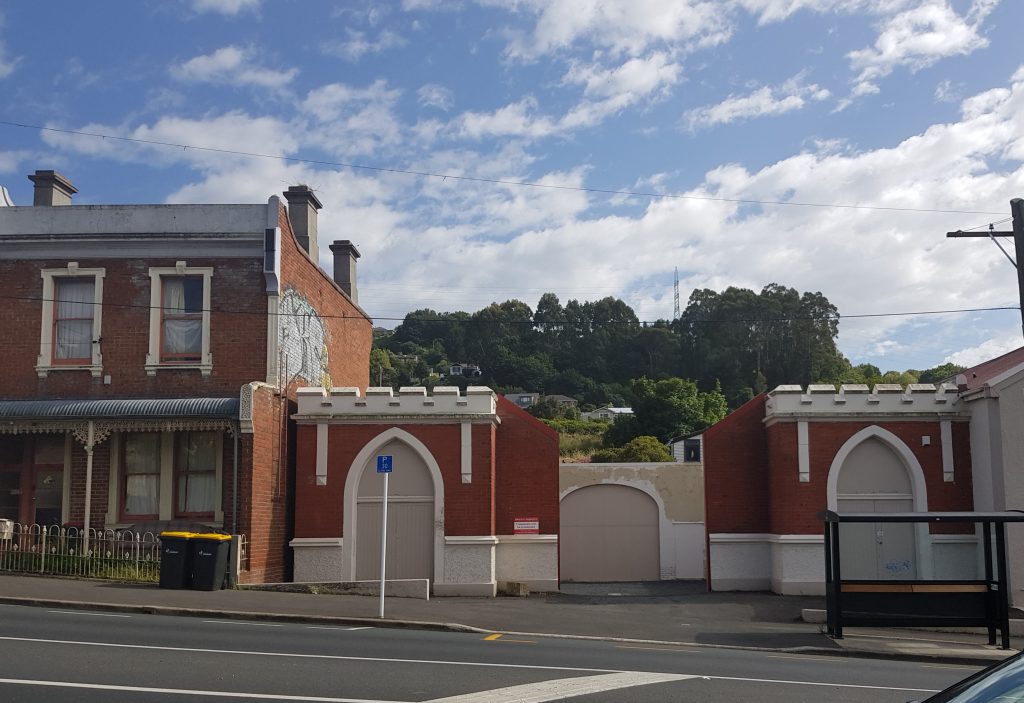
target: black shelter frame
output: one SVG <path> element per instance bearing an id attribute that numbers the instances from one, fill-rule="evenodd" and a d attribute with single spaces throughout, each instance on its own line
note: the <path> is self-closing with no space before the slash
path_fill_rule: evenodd
<path id="1" fill-rule="evenodd" d="M 1009 650 L 1009 591 L 1006 548 L 1006 523 L 1024 523 L 1024 511 L 982 512 L 852 513 L 841 513 L 827 510 L 817 514 L 824 523 L 826 575 L 827 630 L 830 637 L 842 639 L 844 626 L 907 627 L 949 626 L 987 628 L 989 645 L 996 645 L 996 630 L 1001 632 L 1001 648 Z M 846 523 L 980 524 L 983 543 L 984 578 L 955 580 L 913 579 L 907 580 L 845 579 L 841 576 L 840 529 Z"/>

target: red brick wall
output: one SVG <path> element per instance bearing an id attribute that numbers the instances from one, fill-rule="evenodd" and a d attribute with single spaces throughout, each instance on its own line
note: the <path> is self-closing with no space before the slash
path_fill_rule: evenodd
<path id="1" fill-rule="evenodd" d="M 290 537 L 290 510 L 288 440 L 287 424 L 281 414 L 289 412 L 280 394 L 267 387 L 258 387 L 253 398 L 253 433 L 241 436 L 240 514 L 239 531 L 247 536 L 249 547 L 249 571 L 242 574 L 242 581 L 248 583 L 285 581 L 289 577 L 287 543 Z"/>
<path id="2" fill-rule="evenodd" d="M 761 394 L 752 399 L 703 433 L 704 456 L 706 528 L 708 533 L 764 533 L 769 531 L 769 515 L 768 452 L 763 421 L 765 414 L 765 395 Z"/>
<path id="3" fill-rule="evenodd" d="M 539 517 L 541 534 L 559 534 L 559 454 L 557 433 L 534 417 L 503 397 L 499 397 L 497 409 L 502 424 L 497 428 L 496 462 L 497 466 L 496 535 L 513 535 L 513 522 L 516 517 Z"/>
<path id="4" fill-rule="evenodd" d="M 286 208 L 282 206 L 280 215 L 281 239 L 281 280 L 282 290 L 290 286 L 307 299 L 320 315 L 327 329 L 328 365 L 333 385 L 366 388 L 369 384 L 369 355 L 372 343 L 372 323 L 358 307 L 337 286 L 329 275 L 313 263 L 308 254 L 299 246 L 292 233 Z M 315 386 L 320 379 L 308 379 Z M 311 385 L 302 380 L 295 385 Z"/>
<path id="5" fill-rule="evenodd" d="M 189 266 L 214 267 L 211 283 L 211 351 L 214 369 L 209 377 L 203 377 L 198 370 L 163 370 L 150 377 L 144 369 L 149 345 L 150 267 L 174 267 L 174 259 L 77 259 L 83 268 L 104 268 L 102 322 L 103 373 L 112 377 L 109 386 L 86 371 L 51 371 L 45 379 L 38 378 L 35 368 L 40 349 L 43 282 L 40 271 L 45 268 L 64 268 L 69 259 L 38 261 L 0 261 L 0 279 L 11 297 L 0 309 L 0 329 L 9 332 L 4 339 L 5 374 L 0 375 L 0 397 L 11 399 L 236 396 L 242 383 L 266 378 L 266 299 L 261 259 L 216 259 L 191 257 L 182 252 Z"/>
<path id="6" fill-rule="evenodd" d="M 823 530 L 815 515 L 826 508 L 828 474 L 834 457 L 849 438 L 864 428 L 877 425 L 894 434 L 907 445 L 920 464 L 925 477 L 929 511 L 955 511 L 972 510 L 973 504 L 968 423 L 953 423 L 953 441 L 955 481 L 949 484 L 943 480 L 940 426 L 938 422 L 915 421 L 863 422 L 811 422 L 808 427 L 810 482 L 800 483 L 798 479 L 797 436 L 796 422 L 779 422 L 767 428 L 771 472 L 771 532 L 775 534 L 817 534 Z M 924 434 L 932 437 L 930 446 L 922 446 L 921 438 Z"/>
<path id="7" fill-rule="evenodd" d="M 473 425 L 473 444 L 474 460 L 472 484 L 461 483 L 461 429 L 459 423 L 440 425 L 399 424 L 394 426 L 411 434 L 425 445 L 439 465 L 444 485 L 445 517 L 445 534 L 450 535 L 492 535 L 492 506 L 494 488 L 492 463 L 493 429 L 489 426 Z M 344 489 L 349 469 L 361 449 L 392 425 L 377 424 L 372 425 L 334 425 L 328 429 L 328 482 L 326 486 L 315 486 L 316 427 L 311 425 L 299 425 L 297 435 L 296 517 L 295 537 L 342 536 Z"/>

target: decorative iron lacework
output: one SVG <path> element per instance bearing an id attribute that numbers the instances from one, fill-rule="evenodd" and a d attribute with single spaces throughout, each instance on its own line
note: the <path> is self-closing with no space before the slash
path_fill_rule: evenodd
<path id="1" fill-rule="evenodd" d="M 236 429 L 234 421 L 222 419 L 208 419 L 186 418 L 184 419 L 158 420 L 132 419 L 116 420 L 97 420 L 93 422 L 94 444 L 98 444 L 108 439 L 111 433 L 128 431 L 141 432 L 185 431 L 226 431 L 233 437 Z M 88 444 L 88 421 L 76 419 L 64 421 L 54 420 L 38 421 L 34 420 L 14 421 L 0 423 L 0 434 L 66 433 L 71 432 L 82 445 Z"/>

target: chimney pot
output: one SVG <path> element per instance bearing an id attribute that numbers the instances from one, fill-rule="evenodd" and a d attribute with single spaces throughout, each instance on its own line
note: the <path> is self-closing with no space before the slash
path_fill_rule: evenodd
<path id="1" fill-rule="evenodd" d="M 361 256 L 354 244 L 349 240 L 339 240 L 332 243 L 329 247 L 334 256 L 333 275 L 334 280 L 339 286 L 354 302 L 358 303 L 356 280 L 356 260 Z"/>
<path id="2" fill-rule="evenodd" d="M 300 246 L 308 253 L 315 263 L 319 266 L 318 227 L 318 211 L 322 209 L 322 205 L 312 190 L 308 185 L 299 185 L 290 187 L 283 193 L 289 205 L 288 209 L 289 217 L 293 232 Z"/>
<path id="3" fill-rule="evenodd" d="M 27 176 L 34 184 L 34 206 L 59 206 L 70 205 L 74 193 L 78 192 L 69 180 L 59 173 L 53 170 L 37 170 L 34 174 Z"/>

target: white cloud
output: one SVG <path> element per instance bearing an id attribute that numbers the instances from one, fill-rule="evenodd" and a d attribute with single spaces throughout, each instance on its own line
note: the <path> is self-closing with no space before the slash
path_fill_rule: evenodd
<path id="1" fill-rule="evenodd" d="M 517 102 L 507 105 L 489 113 L 475 112 L 466 112 L 459 116 L 455 122 L 454 127 L 461 136 L 473 139 L 479 139 L 489 137 L 515 137 L 538 138 L 551 135 L 558 131 L 558 125 L 549 118 L 535 114 L 538 105 L 536 99 L 528 96 Z"/>
<path id="2" fill-rule="evenodd" d="M 192 6 L 194 10 L 201 13 L 210 12 L 226 15 L 234 15 L 238 14 L 244 10 L 255 10 L 259 8 L 261 0 L 192 0 Z"/>
<path id="3" fill-rule="evenodd" d="M 354 62 L 366 55 L 380 53 L 389 49 L 405 45 L 407 41 L 396 33 L 389 30 L 382 31 L 375 39 L 371 39 L 363 32 L 347 28 L 348 40 L 325 43 L 323 49 L 325 53 Z"/>
<path id="4" fill-rule="evenodd" d="M 936 87 L 934 95 L 936 102 L 946 102 L 948 103 L 957 102 L 961 99 L 960 90 L 960 86 L 956 85 L 950 80 L 947 79 L 940 82 Z"/>
<path id="5" fill-rule="evenodd" d="M 20 58 L 16 57 L 9 57 L 5 46 L 3 42 L 0 42 L 0 79 L 6 78 L 12 74 L 20 61 Z"/>
<path id="6" fill-rule="evenodd" d="M 521 0 L 510 5 L 502 0 L 483 0 L 483 4 L 495 4 L 535 17 L 536 24 L 531 33 L 511 33 L 506 52 L 511 58 L 531 60 L 540 56 L 565 49 L 579 42 L 585 42 L 610 51 L 616 55 L 644 55 L 652 45 L 672 46 L 678 48 L 715 45 L 727 40 L 731 30 L 727 15 L 721 3 L 710 0 L 677 0 L 671 3 L 660 0 Z"/>
<path id="7" fill-rule="evenodd" d="M 420 105 L 437 108 L 444 111 L 450 110 L 454 104 L 454 93 L 449 89 L 439 84 L 432 83 L 421 86 L 417 93 L 418 101 Z"/>
<path id="8" fill-rule="evenodd" d="M 341 83 L 329 84 L 310 92 L 300 106 L 303 112 L 314 117 L 318 123 L 312 132 L 314 141 L 335 153 L 343 155 L 372 154 L 383 146 L 391 146 L 399 143 L 404 129 L 395 114 L 395 104 L 401 94 L 399 90 L 389 88 L 385 81 L 378 80 L 366 88 L 357 88 Z"/>
<path id="9" fill-rule="evenodd" d="M 691 130 L 760 117 L 779 115 L 804 108 L 810 100 L 819 102 L 830 98 L 830 92 L 816 84 L 805 84 L 801 74 L 778 86 L 765 86 L 745 95 L 732 95 L 716 105 L 700 107 L 686 112 L 682 117 Z"/>
<path id="10" fill-rule="evenodd" d="M 1002 335 L 987 340 L 978 345 L 955 352 L 946 357 L 942 363 L 952 363 L 969 368 L 1017 349 L 1022 345 L 1022 338 L 1020 333 L 1015 332 Z"/>
<path id="11" fill-rule="evenodd" d="M 199 82 L 223 84 L 250 85 L 269 88 L 282 88 L 292 81 L 299 71 L 294 68 L 282 71 L 269 69 L 254 64 L 253 51 L 235 46 L 227 46 L 206 55 L 201 55 L 171 67 L 171 75 L 178 80 L 188 82 Z"/>
<path id="12" fill-rule="evenodd" d="M 853 93 L 854 97 L 877 92 L 877 81 L 889 75 L 895 68 L 903 66 L 915 71 L 928 67 L 944 58 L 957 55 L 965 55 L 988 45 L 988 40 L 979 33 L 982 22 L 999 0 L 975 0 L 965 17 L 958 15 L 946 0 L 928 0 L 919 5 L 885 19 L 874 46 L 850 52 L 848 56 L 852 69 L 861 71 L 856 78 Z"/>

